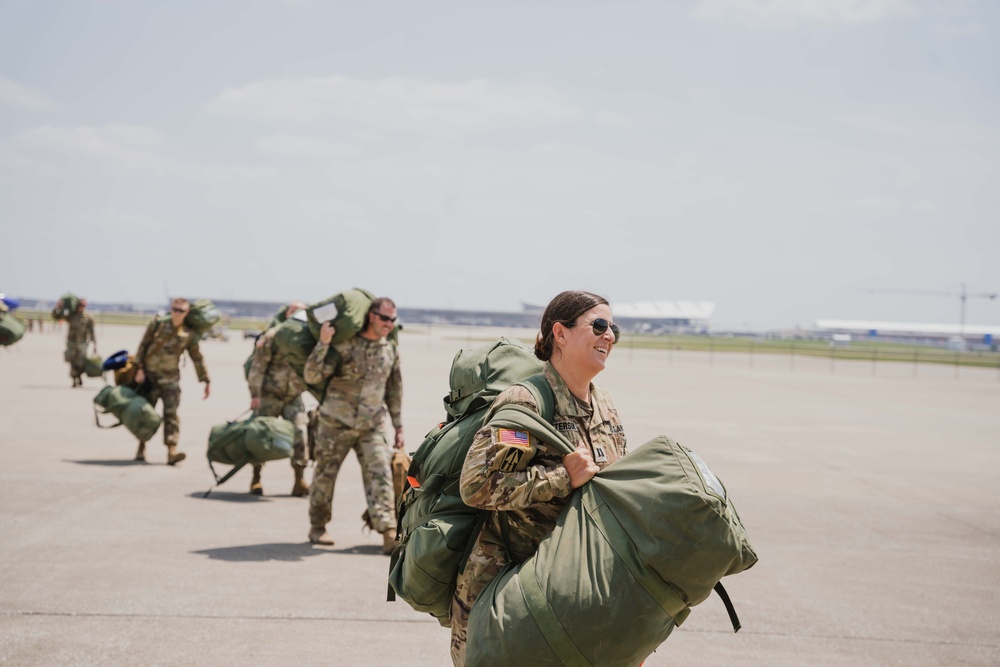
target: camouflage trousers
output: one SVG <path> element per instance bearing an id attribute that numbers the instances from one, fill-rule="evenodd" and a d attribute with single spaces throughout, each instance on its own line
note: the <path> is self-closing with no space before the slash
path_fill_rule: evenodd
<path id="1" fill-rule="evenodd" d="M 260 397 L 259 405 L 256 411 L 259 416 L 280 417 L 294 424 L 295 428 L 294 434 L 293 451 L 291 462 L 292 468 L 307 466 L 306 453 L 306 431 L 308 420 L 301 396 L 297 396 L 290 401 L 276 396 L 265 395 Z M 259 465 L 254 468 L 259 469 L 263 464 Z"/>
<path id="2" fill-rule="evenodd" d="M 65 361 L 69 363 L 70 367 L 70 376 L 74 379 L 79 379 L 84 372 L 86 359 L 87 343 L 72 343 L 68 342 L 64 356 Z"/>
<path id="3" fill-rule="evenodd" d="M 503 569 L 507 563 L 505 555 L 501 547 L 479 541 L 471 551 L 463 573 L 459 575 L 451 607 L 451 639 L 450 646 L 451 656 L 455 667 L 463 667 L 465 663 L 465 655 L 467 640 L 467 629 L 471 609 L 482 592 Z"/>
<path id="4" fill-rule="evenodd" d="M 321 416 L 318 426 L 315 447 L 315 465 L 310 492 L 310 520 L 312 528 L 324 528 L 332 517 L 332 504 L 336 479 L 342 464 L 349 451 L 353 449 L 357 454 L 361 467 L 370 521 L 375 530 L 381 534 L 396 526 L 391 467 L 391 451 L 381 430 L 355 430 Z"/>
<path id="5" fill-rule="evenodd" d="M 164 445 L 169 446 L 176 446 L 179 441 L 179 428 L 180 422 L 178 414 L 181 393 L 179 377 L 175 378 L 155 375 L 147 372 L 145 381 L 139 393 L 155 408 L 157 401 L 162 399 L 163 405 L 163 425 Z"/>

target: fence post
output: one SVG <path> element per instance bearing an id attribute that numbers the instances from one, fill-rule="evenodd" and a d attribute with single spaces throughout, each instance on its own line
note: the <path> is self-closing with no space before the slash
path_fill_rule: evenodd
<path id="1" fill-rule="evenodd" d="M 872 363 L 872 375 L 875 376 L 876 374 L 876 367 L 878 355 L 878 348 L 873 348 Z"/>

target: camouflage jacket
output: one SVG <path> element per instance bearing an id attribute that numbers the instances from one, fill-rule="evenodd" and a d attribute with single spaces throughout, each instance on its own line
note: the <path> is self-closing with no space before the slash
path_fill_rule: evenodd
<path id="1" fill-rule="evenodd" d="M 67 340 L 67 344 L 80 344 L 85 345 L 89 342 L 96 343 L 93 319 L 85 313 L 75 313 L 67 319 L 68 325 Z"/>
<path id="2" fill-rule="evenodd" d="M 320 410 L 321 415 L 358 430 L 369 430 L 381 427 L 387 407 L 393 426 L 398 429 L 402 426 L 401 415 L 402 386 L 399 354 L 396 344 L 383 339 L 369 340 L 360 335 L 356 335 L 346 341 L 332 346 L 336 354 L 328 355 L 328 345 L 318 342 L 306 362 L 304 369 L 304 380 L 311 385 L 321 384 L 327 377 L 331 378 Z"/>
<path id="3" fill-rule="evenodd" d="M 265 395 L 276 398 L 284 402 L 288 402 L 300 396 L 307 388 L 301 376 L 294 371 L 287 358 L 274 342 L 277 329 L 273 326 L 261 335 L 255 348 L 248 377 L 248 381 L 251 397 L 258 398 Z"/>
<path id="4" fill-rule="evenodd" d="M 511 435 L 513 431 L 491 427 L 489 421 L 496 409 L 510 403 L 522 405 L 537 413 L 539 409 L 528 389 L 515 384 L 501 393 L 493 403 L 482 428 L 477 433 L 466 457 L 461 476 L 460 489 L 463 500 L 471 506 L 483 509 L 504 511 L 509 523 L 509 545 L 516 559 L 521 561 L 533 554 L 542 538 L 550 533 L 572 490 L 566 469 L 562 463 L 562 453 L 529 435 L 527 447 Z M 626 439 L 619 415 L 609 394 L 598 386 L 590 385 L 590 406 L 585 407 L 573 395 L 552 365 L 547 362 L 544 374 L 553 391 L 555 402 L 552 424 L 575 446 L 584 445 L 590 450 L 598 467 L 604 469 L 627 454 Z M 484 576 L 488 582 L 506 563 L 498 516 L 495 512 L 486 523 L 472 552 L 466 571 L 467 576 Z M 511 456 L 504 456 L 513 448 L 517 465 L 511 466 Z"/>
<path id="5" fill-rule="evenodd" d="M 138 368 L 142 368 L 145 372 L 163 376 L 179 378 L 179 363 L 182 353 L 186 351 L 194 364 L 199 382 L 209 382 L 209 378 L 199 346 L 199 338 L 183 325 L 179 329 L 175 328 L 170 318 L 156 317 L 147 327 L 135 355 L 135 363 Z"/>

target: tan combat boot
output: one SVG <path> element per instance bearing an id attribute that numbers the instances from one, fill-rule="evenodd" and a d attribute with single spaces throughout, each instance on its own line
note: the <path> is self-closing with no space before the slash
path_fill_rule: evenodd
<path id="1" fill-rule="evenodd" d="M 304 479 L 304 466 L 294 466 L 294 471 L 295 477 L 292 490 L 291 491 L 291 495 L 295 497 L 304 497 L 309 495 L 309 485 Z"/>
<path id="2" fill-rule="evenodd" d="M 382 553 L 385 555 L 391 555 L 399 543 L 396 538 L 396 530 L 393 528 L 388 528 L 383 534 L 383 542 Z"/>
<path id="3" fill-rule="evenodd" d="M 145 455 L 145 442 L 140 442 L 135 456 L 134 461 L 142 462 L 146 462 Z"/>
<path id="4" fill-rule="evenodd" d="M 253 473 L 249 493 L 253 495 L 263 495 L 263 490 L 261 482 L 261 465 L 253 465 Z"/>
<path id="5" fill-rule="evenodd" d="M 326 545 L 330 546 L 334 545 L 334 541 L 324 527 L 312 527 L 309 533 L 309 539 L 312 544 Z"/>
<path id="6" fill-rule="evenodd" d="M 186 454 L 182 452 L 177 452 L 177 445 L 168 445 L 167 460 L 168 465 L 172 466 L 186 458 Z"/>

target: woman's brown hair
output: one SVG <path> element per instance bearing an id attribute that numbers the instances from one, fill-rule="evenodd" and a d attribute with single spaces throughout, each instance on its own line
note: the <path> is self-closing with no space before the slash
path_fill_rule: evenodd
<path id="1" fill-rule="evenodd" d="M 534 352 L 537 358 L 543 361 L 550 361 L 553 351 L 553 325 L 558 322 L 568 326 L 583 314 L 598 305 L 610 305 L 604 297 L 585 291 L 563 291 L 550 301 L 543 314 L 540 327 L 540 332 L 536 338 Z"/>

